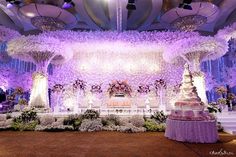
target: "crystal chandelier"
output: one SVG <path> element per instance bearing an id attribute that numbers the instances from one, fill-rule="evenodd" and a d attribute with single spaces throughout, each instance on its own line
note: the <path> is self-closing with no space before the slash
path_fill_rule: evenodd
<path id="1" fill-rule="evenodd" d="M 52 31 L 61 30 L 65 29 L 66 24 L 62 21 L 56 18 L 52 17 L 41 16 L 37 16 L 32 18 L 31 17 L 31 22 L 33 25 L 34 26 L 39 29 L 43 31 Z"/>
<path id="2" fill-rule="evenodd" d="M 171 23 L 172 26 L 177 29 L 183 31 L 193 31 L 197 29 L 199 27 L 207 22 L 207 17 L 199 15 L 190 15 L 188 16 L 180 17 L 176 19 L 176 20 Z"/>

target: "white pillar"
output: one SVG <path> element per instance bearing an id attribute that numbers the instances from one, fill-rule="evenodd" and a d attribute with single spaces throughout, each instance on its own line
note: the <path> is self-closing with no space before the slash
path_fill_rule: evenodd
<path id="1" fill-rule="evenodd" d="M 32 109 L 32 107 L 39 108 L 44 108 L 48 109 L 49 107 L 48 90 L 48 79 L 47 74 L 44 74 L 40 72 L 35 72 L 33 75 L 32 80 L 33 78 L 33 83 L 31 92 L 29 104 Z"/>

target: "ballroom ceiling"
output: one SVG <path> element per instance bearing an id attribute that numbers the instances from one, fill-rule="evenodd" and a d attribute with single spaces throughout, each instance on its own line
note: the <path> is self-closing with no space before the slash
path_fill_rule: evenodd
<path id="1" fill-rule="evenodd" d="M 219 29 L 236 21 L 236 0 L 193 0 L 191 5 L 193 9 L 189 10 L 178 8 L 178 6 L 183 0 L 136 0 L 135 2 L 136 10 L 127 11 L 126 7 L 128 0 L 73 0 L 75 6 L 68 9 L 60 9 L 64 2 L 63 0 L 21 0 L 21 4 L 8 9 L 6 0 L 0 0 L 0 24 L 10 28 L 15 29 L 25 34 L 30 34 L 39 32 L 39 30 L 52 29 L 43 27 L 39 24 L 48 20 L 47 18 L 41 19 L 36 18 L 39 16 L 56 18 L 57 27 L 61 29 L 86 30 L 117 30 L 121 31 L 126 30 L 150 31 L 155 30 L 180 29 L 182 30 L 187 28 L 183 25 L 189 25 L 188 29 L 192 31 L 196 30 L 208 34 L 214 34 Z M 55 20 L 48 23 L 50 24 L 55 24 Z M 195 27 L 191 28 L 193 24 Z"/>

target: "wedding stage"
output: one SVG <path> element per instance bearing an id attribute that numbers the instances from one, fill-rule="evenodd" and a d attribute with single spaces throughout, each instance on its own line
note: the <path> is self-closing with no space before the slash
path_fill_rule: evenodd
<path id="1" fill-rule="evenodd" d="M 73 100 L 69 103 L 74 102 L 74 104 L 72 105 L 60 104 L 59 102 L 60 109 L 55 105 L 52 111 L 56 114 L 60 114 L 60 112 L 64 114 L 78 113 L 83 113 L 88 109 L 92 109 L 97 111 L 102 115 L 107 115 L 114 114 L 123 116 L 142 115 L 150 116 L 152 114 L 157 111 L 164 110 L 165 106 L 164 105 L 160 105 L 160 100 L 157 99 L 156 96 L 152 97 L 150 96 L 128 97 L 104 97 L 96 95 L 90 95 L 89 97 L 83 96 L 81 96 L 77 99 Z"/>
<path id="2" fill-rule="evenodd" d="M 82 113 L 87 109 L 93 109 L 97 110 L 103 114 L 113 114 L 132 115 L 136 114 L 145 115 L 151 114 L 156 111 L 163 111 L 168 112 L 174 107 L 174 103 L 179 95 L 181 84 L 181 75 L 183 72 L 183 67 L 186 62 L 190 65 L 191 70 L 193 74 L 193 83 L 197 89 L 197 92 L 203 103 L 207 104 L 205 75 L 201 70 L 200 66 L 202 61 L 215 59 L 222 56 L 227 52 L 228 46 L 227 40 L 220 34 L 214 37 L 209 37 L 203 36 L 196 32 L 180 32 L 176 31 L 156 32 L 147 32 L 127 31 L 123 32 L 109 31 L 82 32 L 62 30 L 44 32 L 37 35 L 21 36 L 16 33 L 16 37 L 6 43 L 6 49 L 7 55 L 22 62 L 30 62 L 34 64 L 34 71 L 23 75 L 16 75 L 16 77 L 3 77 L 6 76 L 11 76 L 12 70 L 2 72 L 6 74 L 1 78 L 6 81 L 3 86 L 6 90 L 12 88 L 13 92 L 9 92 L 9 101 L 13 101 L 18 103 L 14 107 L 21 110 L 22 105 L 28 104 L 28 108 L 37 108 L 41 111 L 58 113 Z M 26 69 L 31 68 L 32 64 L 24 64 Z M 25 91 L 28 91 L 28 96 L 25 95 Z M 186 43 L 189 47 L 185 47 Z"/>

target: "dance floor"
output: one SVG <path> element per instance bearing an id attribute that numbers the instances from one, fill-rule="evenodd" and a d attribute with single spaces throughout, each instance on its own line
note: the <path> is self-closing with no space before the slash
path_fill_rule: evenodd
<path id="1" fill-rule="evenodd" d="M 4 157 L 67 157 L 141 157 L 157 156 L 164 157 L 197 157 L 218 156 L 210 154 L 213 152 L 226 152 L 231 154 L 221 156 L 236 156 L 236 136 L 224 133 L 220 133 L 220 140 L 214 144 L 195 144 L 183 143 L 170 140 L 164 137 L 164 133 L 158 133 L 154 132 L 150 133 L 135 133 L 131 134 L 127 133 L 109 132 L 84 133 L 78 132 L 22 132 L 2 131 L 0 134 L 0 156 Z"/>

